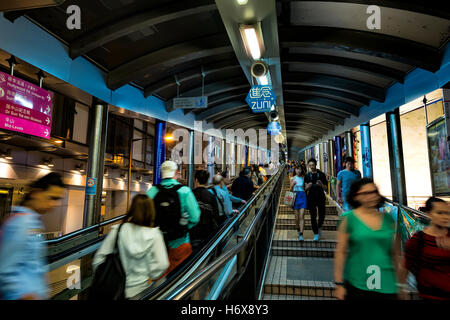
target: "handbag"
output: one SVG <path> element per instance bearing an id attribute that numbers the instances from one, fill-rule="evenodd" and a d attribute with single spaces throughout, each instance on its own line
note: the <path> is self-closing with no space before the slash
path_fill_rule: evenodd
<path id="1" fill-rule="evenodd" d="M 294 197 L 295 197 L 294 193 L 290 191 L 287 191 L 284 198 L 284 204 L 287 206 L 293 206 L 294 202 L 292 201 L 294 201 Z"/>
<path id="2" fill-rule="evenodd" d="M 88 298 L 90 300 L 124 300 L 125 298 L 126 274 L 120 259 L 120 256 L 118 246 L 118 242 L 120 230 L 123 225 L 123 223 L 119 226 L 113 251 L 107 255 L 104 262 L 98 266 L 95 272 L 92 283 L 90 287 Z"/>

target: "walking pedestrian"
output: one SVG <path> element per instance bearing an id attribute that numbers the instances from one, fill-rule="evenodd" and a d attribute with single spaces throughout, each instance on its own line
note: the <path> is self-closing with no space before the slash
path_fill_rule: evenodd
<path id="1" fill-rule="evenodd" d="M 345 160 L 345 169 L 340 171 L 337 176 L 337 182 L 336 186 L 337 196 L 337 201 L 343 206 L 343 211 L 348 211 L 352 209 L 346 200 L 347 195 L 351 184 L 356 180 L 361 179 L 361 175 L 360 171 L 354 169 L 354 159 L 351 157 L 347 157 Z"/>
<path id="2" fill-rule="evenodd" d="M 298 166 L 295 170 L 296 175 L 291 179 L 291 191 L 295 192 L 295 202 L 293 206 L 295 217 L 295 222 L 298 233 L 298 239 L 303 242 L 304 218 L 304 213 L 307 206 L 307 201 L 306 194 L 304 190 L 304 179 L 306 172 L 306 167 Z"/>
<path id="3" fill-rule="evenodd" d="M 424 300 L 450 300 L 450 249 L 449 245 L 450 239 L 450 205 L 443 200 L 435 197 L 430 197 L 426 202 L 425 211 L 428 215 L 430 219 L 430 225 L 425 227 L 423 231 L 416 232 L 413 236 L 406 244 L 404 260 L 404 267 L 408 270 L 413 273 L 416 279 L 419 296 Z M 405 289 L 405 282 L 407 273 L 404 273 L 400 286 Z"/>
<path id="4" fill-rule="evenodd" d="M 308 166 L 310 170 L 306 175 L 304 179 L 305 186 L 305 190 L 307 193 L 307 204 L 311 219 L 311 223 L 314 235 L 314 241 L 318 241 L 320 236 L 322 235 L 322 226 L 325 219 L 325 200 L 326 200 L 324 191 L 326 191 L 328 183 L 325 174 L 321 171 L 316 168 L 317 164 L 316 159 L 312 158 L 308 161 Z M 317 219 L 317 214 L 318 216 L 318 222 Z"/>
<path id="5" fill-rule="evenodd" d="M 154 202 L 147 195 L 142 194 L 134 196 L 131 205 L 123 221 L 122 225 L 114 225 L 95 255 L 92 263 L 94 271 L 105 261 L 107 255 L 111 254 L 115 247 L 117 237 L 117 243 L 121 264 L 126 275 L 125 290 L 125 298 L 131 298 L 147 288 L 149 280 L 156 279 L 164 273 L 169 266 L 169 261 L 163 235 L 159 228 L 155 226 L 155 211 Z"/>
<path id="6" fill-rule="evenodd" d="M 30 186 L 30 190 L 26 195 L 20 206 L 13 207 L 10 213 L 3 222 L 0 234 L 0 300 L 43 300 L 49 298 L 47 278 L 48 267 L 46 259 L 46 247 L 41 235 L 45 229 L 41 217 L 60 205 L 66 189 L 60 174 L 52 172 L 34 182 Z"/>
<path id="7" fill-rule="evenodd" d="M 253 193 L 257 188 L 254 185 L 251 179 L 251 172 L 249 168 L 244 168 L 240 173 L 239 177 L 233 181 L 233 183 L 231 189 L 233 196 L 235 196 L 247 201 L 250 199 Z"/>
<path id="8" fill-rule="evenodd" d="M 184 261 L 192 253 L 192 249 L 188 231 L 199 222 L 201 212 L 195 197 L 193 193 L 189 187 L 181 185 L 177 180 L 179 173 L 177 164 L 172 161 L 165 161 L 161 166 L 161 174 L 162 180 L 160 184 L 152 186 L 147 193 L 150 198 L 154 200 L 156 212 L 155 225 L 159 226 L 164 235 L 168 250 L 168 254 L 170 265 L 163 277 Z"/>
<path id="9" fill-rule="evenodd" d="M 207 188 L 207 184 L 209 177 L 209 173 L 205 170 L 199 170 L 195 172 L 195 185 L 196 187 L 193 191 L 198 203 L 201 212 L 199 224 L 190 229 L 189 233 L 193 252 L 200 250 L 208 241 L 211 237 L 215 235 L 221 223 L 221 220 L 219 216 L 219 210 L 217 202 L 214 196 L 209 191 Z"/>
<path id="10" fill-rule="evenodd" d="M 400 275 L 400 237 L 396 234 L 395 221 L 390 215 L 379 212 L 385 200 L 379 193 L 378 189 L 371 179 L 364 178 L 354 182 L 350 187 L 347 200 L 354 209 L 344 213 L 341 217 L 338 228 L 337 241 L 334 262 L 334 276 L 336 288 L 334 294 L 337 299 L 356 300 L 397 300 L 397 279 Z"/>

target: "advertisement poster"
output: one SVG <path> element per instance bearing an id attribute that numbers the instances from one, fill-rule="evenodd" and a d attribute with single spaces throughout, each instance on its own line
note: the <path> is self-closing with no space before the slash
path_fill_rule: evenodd
<path id="1" fill-rule="evenodd" d="M 51 128 L 52 102 L 52 93 L 19 78 L 0 72 L 0 128 L 32 135 L 48 139 L 50 138 Z"/>
<path id="2" fill-rule="evenodd" d="M 427 132 L 429 152 L 429 156 L 433 191 L 436 196 L 446 196 L 450 195 L 450 158 L 445 118 L 443 117 L 427 125 Z"/>

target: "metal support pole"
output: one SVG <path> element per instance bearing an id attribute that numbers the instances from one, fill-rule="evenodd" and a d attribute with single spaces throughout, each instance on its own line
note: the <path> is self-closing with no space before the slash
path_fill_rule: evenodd
<path id="1" fill-rule="evenodd" d="M 363 178 L 364 177 L 372 178 L 373 176 L 372 150 L 371 145 L 370 124 L 371 123 L 367 122 L 360 125 L 361 141 L 362 163 Z"/>
<path id="2" fill-rule="evenodd" d="M 336 175 L 337 177 L 337 173 L 341 171 L 342 169 L 342 152 L 341 137 L 339 136 L 335 136 L 335 147 L 336 161 L 335 165 L 336 169 Z"/>
<path id="3" fill-rule="evenodd" d="M 154 149 L 155 147 L 154 156 L 153 183 L 155 185 L 161 183 L 161 171 L 160 169 L 161 165 L 165 160 L 165 142 L 164 138 L 166 130 L 166 122 L 157 119 L 155 125 L 155 138 Z"/>
<path id="4" fill-rule="evenodd" d="M 221 141 L 221 153 L 222 161 L 221 170 L 222 172 L 226 170 L 227 170 L 226 155 L 225 148 L 226 150 L 226 141 L 227 140 L 223 139 Z"/>
<path id="5" fill-rule="evenodd" d="M 319 166 L 321 171 L 325 171 L 324 168 L 324 162 L 323 153 L 324 155 L 323 144 L 321 143 L 319 143 Z"/>
<path id="6" fill-rule="evenodd" d="M 398 108 L 393 111 L 386 113 L 387 136 L 388 140 L 389 157 L 391 176 L 391 183 L 392 187 L 393 201 L 406 206 L 407 204 L 406 186 L 405 177 L 403 155 L 400 121 L 399 108 Z"/>
<path id="7" fill-rule="evenodd" d="M 194 138 L 194 130 L 189 130 L 189 153 L 188 172 L 188 185 L 191 190 L 195 189 L 194 188 L 194 171 L 195 167 L 194 158 L 194 145 L 195 147 Z"/>
<path id="8" fill-rule="evenodd" d="M 329 175 L 333 177 L 336 176 L 335 169 L 335 162 L 334 164 L 335 156 L 335 150 L 334 141 L 333 139 L 329 139 L 328 142 L 328 146 L 329 152 L 328 150 L 329 164 Z"/>
<path id="9" fill-rule="evenodd" d="M 213 177 L 215 172 L 214 171 L 214 164 L 213 160 L 214 152 L 214 138 L 213 136 L 209 136 L 208 139 L 208 155 L 207 162 L 208 160 L 207 166 L 209 175 L 208 184 L 212 184 Z"/>
<path id="10" fill-rule="evenodd" d="M 87 177 L 91 181 L 95 181 L 95 194 L 89 194 L 86 191 L 85 200 L 85 204 L 83 222 L 83 229 L 98 223 L 100 215 L 104 170 L 104 155 L 106 151 L 107 126 L 108 120 L 108 106 L 105 102 L 95 99 L 91 112 L 90 122 L 91 120 L 90 146 L 88 162 Z"/>
<path id="11" fill-rule="evenodd" d="M 347 153 L 347 157 L 354 157 L 353 150 L 353 135 L 351 131 L 346 131 L 345 134 L 346 144 L 347 150 L 346 155 Z"/>
<path id="12" fill-rule="evenodd" d="M 133 140 L 134 134 L 134 127 L 131 133 L 131 137 L 129 143 L 129 161 L 128 168 L 127 187 L 127 210 L 129 209 L 130 203 L 131 183 L 131 178 L 132 164 L 133 152 L 133 148 L 134 138 Z"/>

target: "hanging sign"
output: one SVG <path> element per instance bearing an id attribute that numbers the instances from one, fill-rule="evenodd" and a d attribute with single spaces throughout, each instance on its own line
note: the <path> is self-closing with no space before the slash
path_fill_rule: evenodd
<path id="1" fill-rule="evenodd" d="M 278 136 L 281 131 L 281 126 L 279 122 L 270 122 L 267 127 L 267 132 L 268 130 L 269 135 L 273 135 Z"/>
<path id="2" fill-rule="evenodd" d="M 32 135 L 48 139 L 50 138 L 51 128 L 52 102 L 52 93 L 19 78 L 0 72 L 0 128 Z"/>
<path id="3" fill-rule="evenodd" d="M 259 113 L 270 112 L 271 108 L 275 105 L 276 101 L 276 96 L 269 85 L 255 85 L 251 87 L 251 88 L 246 98 L 246 101 L 251 108 L 253 113 Z"/>
<path id="4" fill-rule="evenodd" d="M 174 98 L 173 101 L 173 109 L 190 109 L 203 108 L 207 108 L 208 102 L 208 97 L 206 96 L 201 96 L 199 97 L 182 97 Z"/>

